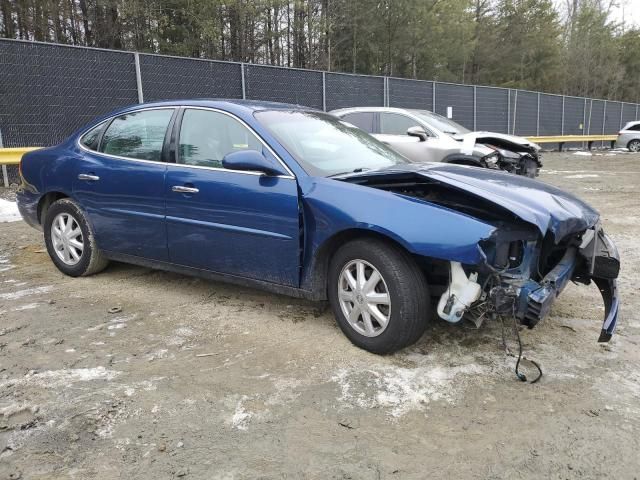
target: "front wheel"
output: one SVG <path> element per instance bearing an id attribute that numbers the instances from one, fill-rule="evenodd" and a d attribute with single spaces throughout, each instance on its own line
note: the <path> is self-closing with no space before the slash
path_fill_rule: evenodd
<path id="1" fill-rule="evenodd" d="M 74 201 L 68 198 L 64 198 L 57 201 L 51 205 L 47 211 L 43 227 L 46 247 L 53 262 L 62 273 L 74 277 L 91 275 L 104 269 L 107 265 L 108 261 L 97 247 L 94 236 L 82 210 Z"/>
<path id="2" fill-rule="evenodd" d="M 640 140 L 636 139 L 633 139 L 635 140 L 631 140 L 628 144 L 628 147 L 629 151 L 634 152 L 640 152 Z"/>
<path id="3" fill-rule="evenodd" d="M 424 332 L 428 316 L 430 299 L 427 284 L 423 274 L 409 254 L 399 248 L 385 242 L 373 239 L 363 239 L 349 242 L 339 249 L 333 257 L 330 265 L 328 283 L 329 300 L 338 324 L 345 335 L 357 346 L 373 353 L 382 354 L 391 353 L 415 343 Z"/>

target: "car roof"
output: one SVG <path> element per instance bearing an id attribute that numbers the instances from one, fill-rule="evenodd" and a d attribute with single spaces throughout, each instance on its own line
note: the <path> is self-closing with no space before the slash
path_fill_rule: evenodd
<path id="1" fill-rule="evenodd" d="M 351 107 L 333 110 L 328 113 L 335 114 L 342 114 L 360 112 L 380 112 L 399 113 L 403 113 L 412 112 L 418 109 L 410 109 L 394 107 L 374 107 L 363 106 L 361 107 Z"/>
<path id="2" fill-rule="evenodd" d="M 227 109 L 235 111 L 244 111 L 248 113 L 263 110 L 292 110 L 307 111 L 318 110 L 311 107 L 300 105 L 258 100 L 234 99 L 200 98 L 202 99 L 177 99 L 153 102 L 148 102 L 132 105 L 121 110 L 124 112 L 144 108 L 180 106 L 191 106 Z"/>

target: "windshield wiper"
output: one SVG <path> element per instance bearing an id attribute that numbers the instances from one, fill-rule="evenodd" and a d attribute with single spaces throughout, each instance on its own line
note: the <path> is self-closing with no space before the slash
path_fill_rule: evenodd
<path id="1" fill-rule="evenodd" d="M 371 168 L 365 167 L 360 167 L 350 171 L 342 172 L 334 174 L 327 176 L 327 178 L 330 178 L 345 175 L 352 173 L 360 173 L 366 171 L 371 170 Z"/>

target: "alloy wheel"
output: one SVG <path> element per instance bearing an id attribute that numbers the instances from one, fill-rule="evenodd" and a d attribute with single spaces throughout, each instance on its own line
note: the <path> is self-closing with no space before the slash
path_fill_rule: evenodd
<path id="1" fill-rule="evenodd" d="M 348 262 L 342 270 L 339 277 L 338 294 L 339 301 L 342 312 L 352 328 L 362 335 L 369 337 L 375 337 L 383 333 L 389 324 L 391 309 L 391 300 L 388 288 L 380 272 L 373 265 L 363 260 L 358 259 Z"/>
<path id="2" fill-rule="evenodd" d="M 60 213 L 54 219 L 51 225 L 51 239 L 53 248 L 58 258 L 65 264 L 69 266 L 76 265 L 81 259 L 84 248 L 84 241 L 81 228 L 76 219 L 71 215 L 67 213 Z"/>

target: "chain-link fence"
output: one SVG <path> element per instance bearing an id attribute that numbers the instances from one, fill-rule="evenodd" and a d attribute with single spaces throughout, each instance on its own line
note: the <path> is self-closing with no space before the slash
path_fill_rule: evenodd
<path id="1" fill-rule="evenodd" d="M 485 130 L 520 135 L 615 134 L 627 121 L 639 119 L 638 104 L 555 95 L 521 90 L 374 76 L 358 75 L 126 52 L 12 40 L 0 40 L 0 131 L 5 147 L 48 146 L 61 142 L 76 129 L 98 116 L 123 106 L 144 101 L 183 98 L 242 98 L 294 103 L 325 110 L 354 106 L 385 106 L 428 109 L 449 117 L 472 130 Z"/>

